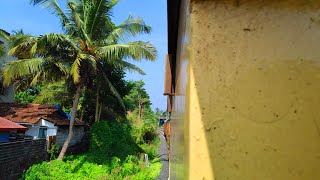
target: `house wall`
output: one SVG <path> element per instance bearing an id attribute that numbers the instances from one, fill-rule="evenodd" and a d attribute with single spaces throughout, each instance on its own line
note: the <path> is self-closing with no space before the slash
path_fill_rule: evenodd
<path id="1" fill-rule="evenodd" d="M 39 126 L 46 126 L 47 128 L 47 137 L 49 136 L 53 136 L 57 135 L 57 129 L 59 128 L 52 123 L 48 121 L 41 119 L 43 120 L 41 120 L 36 124 Z"/>
<path id="2" fill-rule="evenodd" d="M 14 88 L 15 87 L 11 86 L 7 88 L 6 87 L 4 95 L 1 95 L 0 93 L 0 102 L 14 102 Z M 4 55 L 3 57 L 0 57 L 0 69 L 2 68 L 4 64 L 13 60 L 15 60 L 15 58 L 11 56 Z M 6 49 L 7 53 L 9 50 L 8 44 L 7 40 L 1 37 L 0 36 L 0 41 L 4 42 Z M 0 79 L 1 81 L 1 77 L 0 75 Z"/>
<path id="3" fill-rule="evenodd" d="M 25 133 L 26 135 L 33 136 L 35 140 L 36 138 L 37 140 L 39 133 L 39 127 L 42 126 L 46 126 L 47 128 L 47 138 L 46 138 L 48 141 L 48 136 L 56 136 L 56 144 L 57 144 L 62 147 L 62 146 L 66 139 L 68 135 L 69 131 L 69 126 L 56 126 L 52 123 L 48 121 L 42 119 L 35 124 L 33 125 L 24 125 L 28 127 L 28 129 Z M 74 126 L 74 134 L 72 139 L 70 143 L 70 146 L 80 143 L 85 135 L 85 131 L 84 126 Z"/>
<path id="4" fill-rule="evenodd" d="M 76 145 L 74 144 L 80 143 L 84 136 L 85 135 L 84 126 L 75 126 L 74 129 L 74 133 L 69 146 Z M 56 139 L 56 144 L 58 144 L 61 148 L 64 143 L 68 135 L 69 131 L 69 127 L 67 126 L 60 126 L 58 129 Z"/>
<path id="5" fill-rule="evenodd" d="M 37 140 L 39 133 L 39 127 L 42 126 L 46 126 L 47 128 L 47 138 L 48 140 L 48 136 L 53 136 L 57 135 L 57 129 L 59 128 L 52 123 L 48 121 L 41 119 L 43 120 L 39 120 L 36 124 L 32 125 L 27 125 L 28 129 L 25 134 L 31 136 L 33 136 L 35 140 L 36 138 Z"/>
<path id="6" fill-rule="evenodd" d="M 35 140 L 36 139 L 38 138 L 39 131 L 39 127 L 34 125 L 23 125 L 25 126 L 29 129 L 27 130 L 26 130 L 25 134 L 29 136 L 33 136 Z"/>
<path id="7" fill-rule="evenodd" d="M 320 1 L 312 0 L 308 1 L 300 0 L 265 1 L 253 0 L 194 0 L 190 1 L 182 1 L 178 46 L 176 77 L 176 95 L 174 99 L 172 118 L 170 179 L 201 179 L 236 180 L 240 179 L 279 180 L 288 179 L 292 180 L 311 179 L 320 179 L 320 112 L 318 108 L 320 104 L 320 17 Z"/>

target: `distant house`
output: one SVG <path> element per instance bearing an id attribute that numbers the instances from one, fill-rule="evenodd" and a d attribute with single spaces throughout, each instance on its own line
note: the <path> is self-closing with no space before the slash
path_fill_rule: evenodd
<path id="1" fill-rule="evenodd" d="M 24 134 L 31 136 L 35 139 L 45 138 L 47 139 L 51 136 L 55 136 L 56 143 L 61 146 L 64 142 L 67 137 L 69 130 L 69 123 L 70 121 L 62 111 L 50 105 L 30 104 L 6 103 L 0 103 L 0 116 L 14 122 L 24 126 L 28 128 Z M 85 134 L 85 124 L 76 119 L 74 130 L 74 135 L 70 144 L 70 145 L 74 145 L 82 141 Z"/>
<path id="2" fill-rule="evenodd" d="M 27 129 L 27 128 L 23 126 L 8 120 L 0 117 L 0 143 L 8 142 L 12 139 L 11 138 L 17 139 L 17 134 L 20 133 L 24 134 L 24 133 Z M 12 137 L 13 133 L 16 136 Z M 24 137 L 23 135 L 22 138 Z"/>
<path id="3" fill-rule="evenodd" d="M 14 102 L 14 87 L 12 86 L 5 88 L 4 88 L 2 84 L 2 79 L 0 74 L 0 102 Z M 15 60 L 15 58 L 11 56 L 5 55 L 1 57 L 0 58 L 0 69 L 2 68 L 5 63 Z M 10 51 L 9 50 L 9 45 L 8 41 L 4 38 L 0 37 L 0 43 L 3 44 L 4 44 L 6 52 Z M 9 33 L 5 31 L 0 29 L 2 31 L 10 35 Z"/>

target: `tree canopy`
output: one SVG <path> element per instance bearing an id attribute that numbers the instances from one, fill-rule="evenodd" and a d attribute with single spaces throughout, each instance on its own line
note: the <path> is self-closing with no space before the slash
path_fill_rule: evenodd
<path id="1" fill-rule="evenodd" d="M 130 59 L 140 61 L 144 59 L 155 60 L 157 52 L 154 46 L 148 42 L 139 41 L 125 42 L 127 38 L 136 36 L 140 34 L 151 32 L 151 27 L 147 26 L 141 18 L 130 16 L 120 25 L 115 25 L 110 18 L 112 9 L 118 2 L 118 0 L 67 0 L 67 11 L 62 10 L 56 0 L 30 0 L 35 5 L 42 5 L 59 18 L 64 33 L 60 34 L 52 33 L 39 36 L 25 36 L 14 44 L 8 54 L 18 57 L 18 60 L 6 64 L 3 70 L 3 79 L 4 85 L 8 86 L 18 79 L 27 78 L 31 78 L 30 85 L 41 83 L 64 81 L 71 92 L 74 92 L 74 99 L 72 109 L 72 117 L 70 121 L 70 125 L 69 134 L 60 154 L 58 159 L 62 159 L 73 134 L 73 125 L 78 109 L 79 102 L 83 91 L 88 90 L 93 87 L 97 89 L 96 100 L 96 115 L 101 114 L 101 102 L 100 97 L 101 93 L 100 89 L 106 88 L 109 94 L 115 97 L 125 111 L 125 106 L 118 91 L 112 83 L 108 74 L 108 66 L 121 70 L 128 69 L 144 74 L 142 70 L 126 60 Z"/>

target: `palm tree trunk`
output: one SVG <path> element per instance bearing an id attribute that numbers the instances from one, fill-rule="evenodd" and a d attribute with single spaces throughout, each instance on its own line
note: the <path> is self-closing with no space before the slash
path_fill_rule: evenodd
<path id="1" fill-rule="evenodd" d="M 99 92 L 100 94 L 99 90 L 99 86 L 97 86 L 97 93 L 96 97 L 97 95 L 96 102 L 95 117 L 95 122 L 99 121 L 100 117 L 99 119 L 99 108 L 100 110 L 99 105 L 100 105 L 99 100 Z"/>
<path id="2" fill-rule="evenodd" d="M 76 116 L 79 100 L 81 92 L 81 87 L 79 84 L 77 87 L 76 93 L 74 97 L 72 111 L 72 116 L 70 122 L 69 128 L 69 132 L 67 138 L 64 143 L 60 153 L 58 157 L 58 160 L 62 160 L 64 157 L 68 147 L 73 135 L 73 131 L 74 123 Z"/>
<path id="3" fill-rule="evenodd" d="M 98 69 L 101 73 L 111 92 L 111 94 L 115 96 L 120 104 L 123 108 L 124 112 L 126 112 L 126 109 L 124 104 L 120 95 L 117 91 L 113 86 L 111 82 L 109 80 L 107 76 L 103 70 L 102 66 L 100 66 L 102 65 L 98 63 L 97 66 Z"/>
<path id="4" fill-rule="evenodd" d="M 98 116 L 98 122 L 100 120 L 102 111 L 102 105 L 104 104 L 100 103 L 99 107 Z"/>

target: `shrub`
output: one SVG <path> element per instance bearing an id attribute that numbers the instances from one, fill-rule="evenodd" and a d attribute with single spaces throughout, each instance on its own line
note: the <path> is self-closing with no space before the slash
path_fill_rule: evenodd
<path id="1" fill-rule="evenodd" d="M 49 154 L 50 160 L 53 160 L 57 158 L 58 157 L 60 148 L 58 144 L 53 144 L 51 147 L 50 151 L 49 149 Z"/>
<path id="2" fill-rule="evenodd" d="M 155 157 L 159 142 L 160 141 L 156 138 L 148 144 L 141 142 L 139 147 L 132 138 L 130 134 L 131 128 L 117 121 L 102 121 L 93 124 L 90 131 L 90 148 L 89 152 L 79 155 L 71 155 L 65 157 L 64 161 L 53 160 L 49 162 L 45 162 L 33 165 L 23 174 L 23 179 L 32 180 L 44 179 L 45 180 L 53 179 L 57 180 L 64 179 L 76 180 L 97 179 L 105 179 L 120 180 L 124 179 L 137 180 L 149 180 L 157 178 L 161 170 L 161 164 L 158 159 L 151 159 Z M 150 166 L 146 167 L 143 157 L 139 158 L 139 154 L 142 155 L 145 151 L 149 156 Z M 144 132 L 144 130 L 140 131 L 138 128 L 139 133 Z"/>
<path id="3" fill-rule="evenodd" d="M 99 121 L 101 122 L 94 123 L 91 128 L 90 135 L 90 151 L 95 151 L 95 153 L 99 153 L 107 155 L 109 157 L 115 156 L 121 159 L 125 159 L 129 155 L 136 155 L 140 152 L 142 152 L 142 150 L 135 142 L 131 136 L 129 131 L 123 128 L 121 123 L 116 121 Z"/>

